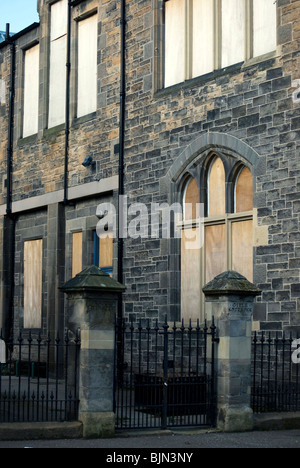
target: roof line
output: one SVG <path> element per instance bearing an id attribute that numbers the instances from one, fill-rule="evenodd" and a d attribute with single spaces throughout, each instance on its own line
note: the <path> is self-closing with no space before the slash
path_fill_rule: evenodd
<path id="1" fill-rule="evenodd" d="M 39 22 L 35 22 L 33 23 L 19 32 L 11 36 L 10 36 L 9 40 L 6 40 L 0 43 L 0 49 L 9 44 L 15 41 L 24 35 L 40 26 L 40 24 Z"/>

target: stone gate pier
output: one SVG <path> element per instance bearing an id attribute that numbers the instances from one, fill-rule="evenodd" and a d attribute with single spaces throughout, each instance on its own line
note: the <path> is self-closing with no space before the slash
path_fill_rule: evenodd
<path id="1" fill-rule="evenodd" d="M 217 380 L 217 425 L 220 430 L 228 432 L 253 430 L 253 412 L 251 408 L 251 339 L 253 310 L 255 297 L 260 294 L 260 290 L 251 283 L 244 277 L 235 271 L 227 271 L 217 276 L 203 288 L 206 304 L 206 312 L 208 320 L 214 316 L 219 341 L 216 358 Z"/>

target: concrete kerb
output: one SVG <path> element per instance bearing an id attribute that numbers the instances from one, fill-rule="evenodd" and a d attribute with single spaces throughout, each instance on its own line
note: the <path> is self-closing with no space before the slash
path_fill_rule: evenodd
<path id="1" fill-rule="evenodd" d="M 68 439 L 81 439 L 83 435 L 83 427 L 82 422 L 77 421 L 73 422 L 52 422 L 18 423 L 0 423 L 0 441 L 10 441 L 14 440 L 18 441 L 23 440 L 45 440 Z"/>
<path id="2" fill-rule="evenodd" d="M 0 441 L 38 440 L 80 439 L 83 439 L 83 424 L 78 420 L 77 422 L 51 422 L 43 423 L 39 422 L 33 423 L 0 423 Z M 292 413 L 272 413 L 258 414 L 254 415 L 254 427 L 252 432 L 259 431 L 266 431 L 287 430 L 300 429 L 300 412 Z M 164 430 L 130 431 L 116 433 L 115 437 L 125 437 L 150 436 L 157 435 L 159 436 L 177 434 L 188 434 L 193 435 L 197 434 L 220 433 L 221 431 L 215 428 L 186 428 Z"/>

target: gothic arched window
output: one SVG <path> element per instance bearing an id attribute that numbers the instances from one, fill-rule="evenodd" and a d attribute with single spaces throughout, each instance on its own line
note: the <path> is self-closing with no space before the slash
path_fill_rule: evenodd
<path id="1" fill-rule="evenodd" d="M 184 209 L 184 221 L 182 225 L 181 246 L 181 314 L 183 318 L 194 320 L 198 318 L 204 319 L 204 299 L 202 291 L 202 287 L 216 276 L 227 270 L 235 270 L 247 277 L 249 281 L 253 281 L 253 181 L 250 169 L 244 165 L 235 161 L 227 164 L 226 159 L 217 154 L 212 154 L 203 167 L 202 187 L 200 180 L 190 176 L 187 180 L 183 188 L 182 200 Z M 190 242 L 198 235 L 200 244 Z"/>

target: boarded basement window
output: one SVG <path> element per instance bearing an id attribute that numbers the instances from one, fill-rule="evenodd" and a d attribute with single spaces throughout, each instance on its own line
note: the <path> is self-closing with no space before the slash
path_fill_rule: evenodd
<path id="1" fill-rule="evenodd" d="M 42 267 L 43 243 L 42 238 L 38 240 L 28 241 L 24 242 L 24 328 L 41 328 L 42 322 Z"/>

